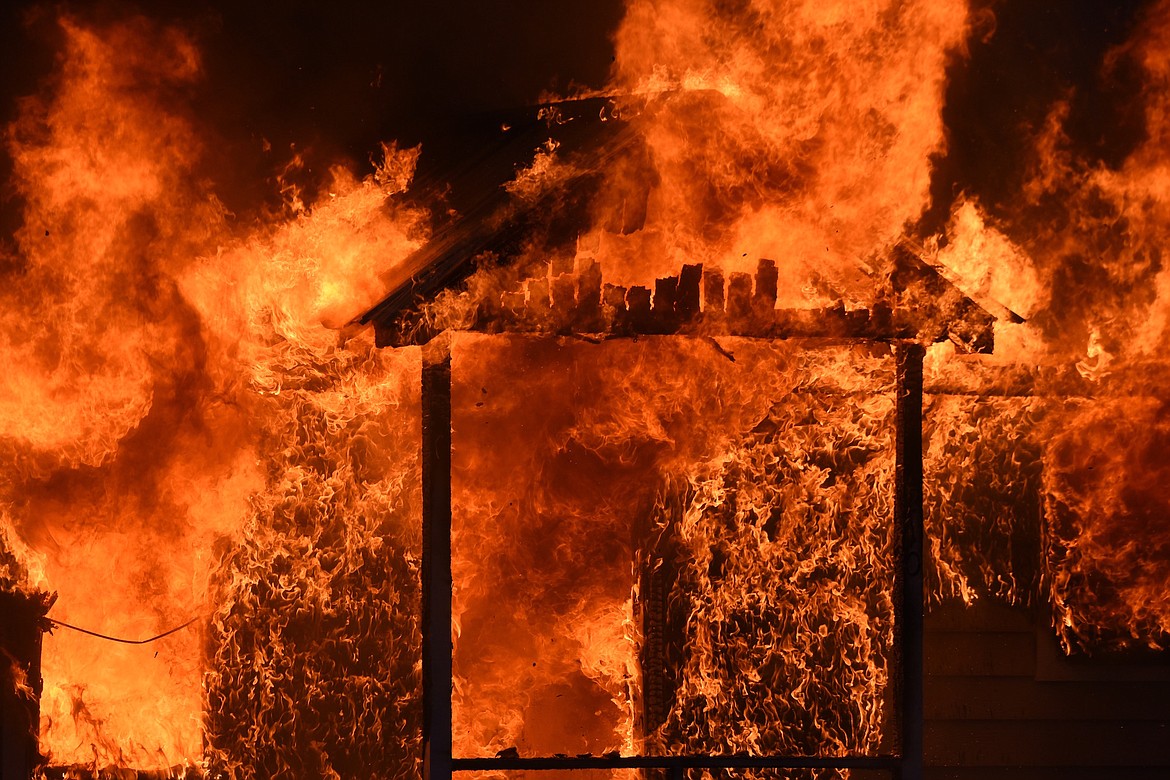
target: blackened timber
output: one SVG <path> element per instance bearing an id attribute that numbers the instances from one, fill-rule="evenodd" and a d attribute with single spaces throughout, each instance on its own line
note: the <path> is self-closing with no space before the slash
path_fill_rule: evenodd
<path id="1" fill-rule="evenodd" d="M 703 266 L 699 264 L 685 264 L 680 272 L 675 303 L 675 311 L 682 322 L 687 322 L 693 319 L 700 311 L 700 288 L 703 275 Z"/>
<path id="2" fill-rule="evenodd" d="M 539 322 L 548 318 L 551 306 L 550 295 L 550 286 L 547 278 L 534 278 L 527 281 L 527 305 L 528 313 L 532 319 Z"/>
<path id="3" fill-rule="evenodd" d="M 917 343 L 901 343 L 896 346 L 897 381 L 896 424 L 895 518 L 898 525 L 901 568 L 899 583 L 899 618 L 897 622 L 901 660 L 899 672 L 901 693 L 901 718 L 899 724 L 902 762 L 898 774 L 899 780 L 923 780 L 924 687 L 923 623 L 924 617 L 923 574 L 923 470 L 922 455 L 923 361 L 925 349 Z"/>
<path id="4" fill-rule="evenodd" d="M 582 329 L 595 332 L 601 331 L 604 327 L 601 305 L 602 286 L 603 282 L 600 264 L 594 260 L 583 264 L 578 277 L 577 298 L 577 322 L 581 324 Z"/>
<path id="5" fill-rule="evenodd" d="M 704 312 L 708 314 L 722 314 L 725 306 L 725 281 L 721 269 L 706 269 L 703 273 Z"/>
<path id="6" fill-rule="evenodd" d="M 750 318 L 751 308 L 752 278 L 748 273 L 735 272 L 730 275 L 727 293 L 727 312 L 733 328 L 742 329 Z"/>
<path id="7" fill-rule="evenodd" d="M 671 334 L 677 330 L 678 322 L 675 311 L 678 283 L 678 277 L 664 277 L 656 280 L 652 310 L 654 334 Z"/>
<path id="8" fill-rule="evenodd" d="M 450 780 L 452 772 L 452 628 L 451 513 L 451 359 L 444 349 L 430 360 L 424 359 L 421 390 L 422 418 L 422 437 L 423 524 L 424 546 L 422 565 L 423 591 L 423 700 L 424 779 L 429 780 Z"/>
<path id="9" fill-rule="evenodd" d="M 572 330 L 576 318 L 577 310 L 576 292 L 577 280 L 572 274 L 562 273 L 553 278 L 551 284 L 552 304 L 555 323 L 557 331 Z"/>
<path id="10" fill-rule="evenodd" d="M 37 766 L 43 762 L 38 749 L 36 734 L 39 722 L 39 702 L 43 686 L 41 675 L 41 649 L 45 615 L 56 597 L 49 594 L 0 591 L 0 680 L 0 780 L 26 780 L 34 776 Z"/>
<path id="11" fill-rule="evenodd" d="M 782 757 L 735 755 L 711 756 L 690 755 L 678 756 L 606 756 L 582 756 L 467 758 L 454 759 L 453 764 L 455 770 L 527 770 L 610 769 L 634 768 L 735 769 L 842 768 L 888 770 L 897 769 L 899 758 L 885 756 L 873 757 L 847 756 L 825 757 Z"/>
<path id="12" fill-rule="evenodd" d="M 950 339 L 960 351 L 971 353 L 991 353 L 993 346 L 993 325 L 997 318 L 965 294 L 904 242 L 895 246 L 892 252 L 892 265 L 889 280 L 894 302 L 892 317 L 893 330 L 901 337 L 933 342 Z"/>
<path id="13" fill-rule="evenodd" d="M 775 308 L 778 297 L 778 271 L 775 261 L 768 259 L 761 259 L 758 264 L 755 287 L 754 300 L 756 308 L 763 311 L 770 311 Z"/>
<path id="14" fill-rule="evenodd" d="M 648 334 L 653 332 L 653 324 L 651 308 L 651 294 L 648 288 L 641 286 L 630 287 L 627 294 L 628 316 L 629 325 L 635 333 Z"/>

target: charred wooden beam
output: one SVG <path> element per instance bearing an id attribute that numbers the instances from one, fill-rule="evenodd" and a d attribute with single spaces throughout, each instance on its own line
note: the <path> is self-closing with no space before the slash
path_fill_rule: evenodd
<path id="1" fill-rule="evenodd" d="M 577 312 L 577 303 L 576 298 L 577 280 L 574 275 L 567 273 L 561 273 L 553 278 L 551 284 L 552 305 L 554 320 L 554 328 L 559 331 L 573 329 Z"/>
<path id="2" fill-rule="evenodd" d="M 653 333 L 662 334 L 674 333 L 678 327 L 678 319 L 675 312 L 678 284 L 678 277 L 665 277 L 656 279 L 652 311 L 653 321 Z"/>
<path id="3" fill-rule="evenodd" d="M 921 780 L 923 776 L 924 691 L 923 640 L 924 623 L 923 562 L 923 449 L 922 445 L 923 371 L 924 348 L 917 343 L 901 343 L 896 348 L 897 369 L 895 495 L 895 517 L 898 524 L 901 567 L 901 576 L 898 581 L 899 609 L 898 631 L 901 662 L 899 673 L 901 685 L 901 716 L 899 721 L 901 764 L 898 771 L 898 780 Z"/>
<path id="4" fill-rule="evenodd" d="M 712 315 L 723 314 L 725 306 L 725 281 L 722 271 L 718 269 L 706 269 L 703 274 L 704 313 Z"/>
<path id="5" fill-rule="evenodd" d="M 424 356 L 421 391 L 422 417 L 422 441 L 421 456 L 423 491 L 422 500 L 424 550 L 422 562 L 423 598 L 423 709 L 424 776 L 427 780 L 450 780 L 452 773 L 452 707 L 451 703 L 453 672 L 451 630 L 452 623 L 451 516 L 451 359 L 445 345 L 440 345 Z"/>
<path id="6" fill-rule="evenodd" d="M 895 246 L 892 255 L 892 266 L 889 279 L 892 301 L 892 329 L 895 335 L 902 338 L 913 338 L 923 343 L 951 340 L 961 352 L 991 353 L 993 346 L 993 326 L 997 318 L 966 295 L 903 242 Z"/>
<path id="7" fill-rule="evenodd" d="M 758 312 L 770 312 L 775 309 L 778 297 L 778 271 L 775 261 L 768 259 L 760 259 L 755 280 L 754 305 Z"/>
<path id="8" fill-rule="evenodd" d="M 648 334 L 653 332 L 653 322 L 651 302 L 651 294 L 648 288 L 640 286 L 634 286 L 629 289 L 627 295 L 628 322 L 634 333 Z"/>
<path id="9" fill-rule="evenodd" d="M 583 330 L 593 332 L 599 332 L 604 329 L 604 321 L 601 304 L 603 279 L 600 264 L 595 261 L 589 261 L 583 265 L 578 276 L 577 297 L 577 315 L 576 320 Z"/>
<path id="10" fill-rule="evenodd" d="M 1 591 L 0 596 L 0 687 L 0 780 L 29 780 L 43 761 L 38 749 L 37 734 L 39 727 L 39 701 L 43 687 L 41 675 L 41 648 L 45 616 L 55 597 L 40 593 Z"/>
<path id="11" fill-rule="evenodd" d="M 736 272 L 730 275 L 727 293 L 727 313 L 734 329 L 738 323 L 741 330 L 751 315 L 752 278 L 748 273 Z"/>
<path id="12" fill-rule="evenodd" d="M 675 311 L 680 321 L 688 322 L 694 319 L 700 312 L 700 290 L 703 277 L 703 266 L 699 264 L 688 264 L 683 266 L 678 279 L 678 285 L 675 304 Z"/>
<path id="13" fill-rule="evenodd" d="M 551 309 L 550 285 L 547 278 L 540 277 L 527 280 L 526 284 L 527 292 L 526 317 L 530 323 L 543 323 L 549 320 Z"/>

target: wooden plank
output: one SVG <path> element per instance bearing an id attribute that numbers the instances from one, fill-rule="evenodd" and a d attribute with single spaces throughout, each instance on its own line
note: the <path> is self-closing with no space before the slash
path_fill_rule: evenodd
<path id="1" fill-rule="evenodd" d="M 1104 773 L 1100 767 L 926 767 L 925 780 L 1112 780 L 1114 775 Z M 1137 767 L 1127 766 L 1120 775 L 1126 780 L 1167 780 L 1167 767 Z"/>
<path id="2" fill-rule="evenodd" d="M 959 633 L 927 632 L 924 638 L 926 675 L 931 676 L 970 676 L 1033 677 L 1035 672 L 1034 636 L 1030 634 L 1014 633 Z"/>
<path id="3" fill-rule="evenodd" d="M 982 599 L 969 606 L 958 600 L 950 600 L 930 607 L 925 618 L 925 625 L 927 633 L 934 631 L 949 632 L 980 632 L 984 631 L 1029 633 L 1035 630 L 1036 622 L 1033 612 L 1028 608 L 1011 606 L 993 599 Z"/>
<path id="4" fill-rule="evenodd" d="M 678 326 L 678 320 L 675 311 L 679 280 L 676 276 L 656 278 L 652 308 L 652 315 L 654 322 L 654 328 L 653 332 L 663 334 L 675 333 Z"/>
<path id="5" fill-rule="evenodd" d="M 531 316 L 538 321 L 542 321 L 548 317 L 551 306 L 549 281 L 544 276 L 527 280 L 527 307 Z"/>
<path id="6" fill-rule="evenodd" d="M 1170 766 L 1170 722 L 1135 721 L 1131 722 L 1107 721 L 931 721 L 926 724 L 925 744 L 928 765 L 948 766 L 1034 766 L 1047 767 Z"/>
<path id="7" fill-rule="evenodd" d="M 682 267 L 678 280 L 678 289 L 675 304 L 675 311 L 679 319 L 684 322 L 689 321 L 700 311 L 700 290 L 704 267 L 700 264 L 687 264 Z"/>
<path id="8" fill-rule="evenodd" d="M 648 288 L 641 286 L 635 286 L 628 289 L 627 298 L 629 321 L 632 328 L 638 333 L 649 333 L 652 326 L 651 303 L 651 294 Z"/>
<path id="9" fill-rule="evenodd" d="M 1039 682 L 1023 677 L 933 677 L 928 680 L 925 695 L 926 717 L 932 720 L 983 719 L 996 720 L 1091 720 L 1170 721 L 1170 683 L 1059 683 Z"/>
<path id="10" fill-rule="evenodd" d="M 627 287 L 605 283 L 603 287 L 603 299 L 606 306 L 612 309 L 615 313 L 615 318 L 618 313 L 624 314 L 626 311 L 626 305 Z"/>
<path id="11" fill-rule="evenodd" d="M 605 325 L 601 307 L 603 278 L 600 264 L 594 259 L 583 264 L 578 278 L 577 301 L 577 320 L 580 328 L 586 330 L 593 331 L 602 329 Z"/>
<path id="12" fill-rule="evenodd" d="M 704 311 L 711 314 L 722 314 L 725 307 L 725 283 L 722 269 L 706 269 L 703 275 L 703 283 Z"/>
<path id="13" fill-rule="evenodd" d="M 757 310 L 763 312 L 771 312 L 776 306 L 778 295 L 778 270 L 775 261 L 768 259 L 761 259 L 758 264 L 755 282 L 754 303 Z"/>
<path id="14" fill-rule="evenodd" d="M 572 273 L 562 273 L 552 277 L 551 286 L 552 307 L 567 320 L 575 309 L 577 304 L 576 298 L 577 278 Z"/>
<path id="15" fill-rule="evenodd" d="M 737 323 L 741 323 L 747 320 L 750 315 L 751 309 L 752 278 L 749 274 L 741 272 L 735 272 L 730 275 L 727 293 L 727 311 L 730 318 Z"/>

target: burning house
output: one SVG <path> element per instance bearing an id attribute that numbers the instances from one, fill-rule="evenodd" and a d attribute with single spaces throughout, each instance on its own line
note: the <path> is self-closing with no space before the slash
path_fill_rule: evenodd
<path id="1" fill-rule="evenodd" d="M 1166 396 L 1170 3 L 1133 1 L 1108 9 L 1008 2 L 833 4 L 632 1 L 565 15 L 494 20 L 366 8 L 328 50 L 355 60 L 365 104 L 406 105 L 414 57 L 346 50 L 351 39 L 375 44 L 375 20 L 415 23 L 385 35 L 409 50 L 412 29 L 466 28 L 467 47 L 488 46 L 504 27 L 602 55 L 590 83 L 379 130 L 367 167 L 336 164 L 258 106 L 245 142 L 228 130 L 234 108 L 231 35 L 244 35 L 260 52 L 267 13 L 23 10 L 56 62 L 11 89 L 0 344 L 0 769 L 3 777 L 1162 777 L 1170 763 L 1170 474 Z M 300 9 L 270 26 L 325 31 L 347 12 Z M 336 110 L 353 82 L 323 79 L 313 97 Z M 496 49 L 502 82 L 534 77 Z"/>

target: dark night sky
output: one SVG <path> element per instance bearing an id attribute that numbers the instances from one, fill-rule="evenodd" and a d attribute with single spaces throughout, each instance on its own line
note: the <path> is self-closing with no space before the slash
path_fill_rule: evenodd
<path id="1" fill-rule="evenodd" d="M 151 16 L 178 21 L 193 31 L 205 55 L 206 75 L 193 106 L 212 147 L 212 172 L 220 195 L 234 210 L 247 210 L 271 195 L 270 178 L 291 143 L 308 149 L 317 165 L 341 158 L 362 164 L 384 139 L 424 145 L 424 156 L 451 154 L 476 140 L 467 117 L 533 103 L 543 89 L 566 91 L 574 84 L 603 87 L 613 55 L 610 37 L 622 16 L 621 0 L 377 3 L 252 2 L 206 1 L 102 4 L 109 16 L 148 6 Z M 925 220 L 928 230 L 944 224 L 952 197 L 961 190 L 977 195 L 989 208 L 1008 208 L 1028 151 L 1023 129 L 1039 127 L 1053 103 L 1073 88 L 1071 133 L 1084 155 L 1115 165 L 1144 136 L 1135 70 L 1123 62 L 1109 74 L 1101 75 L 1102 55 L 1131 35 L 1148 0 L 977 1 L 995 11 L 994 33 L 984 42 L 972 41 L 970 58 L 952 65 L 945 114 L 950 142 L 948 156 L 938 164 L 934 179 L 935 207 Z M 29 15 L 35 3 L 5 3 L 0 27 L 2 118 L 7 123 L 15 111 L 14 96 L 31 93 L 53 65 L 53 14 Z M 6 200 L 2 211 L 5 234 L 13 227 L 14 205 Z M 261 153 L 261 139 L 270 141 L 273 153 Z"/>
<path id="2" fill-rule="evenodd" d="M 196 95 L 195 110 L 204 137 L 212 140 L 212 171 L 220 196 L 234 209 L 247 209 L 271 193 L 270 178 L 295 142 L 318 165 L 341 159 L 363 164 L 381 141 L 397 140 L 406 145 L 424 142 L 424 156 L 459 143 L 474 143 L 466 126 L 476 115 L 533 104 L 544 89 L 565 92 L 577 85 L 604 87 L 613 56 L 610 36 L 623 15 L 621 0 L 473 2 L 241 2 L 235 0 L 195 2 L 103 3 L 101 13 L 112 18 L 146 8 L 150 17 L 174 21 L 191 30 L 203 53 L 206 75 Z M 36 13 L 43 3 L 4 3 L 0 25 L 2 119 L 6 124 L 14 117 L 16 96 L 30 94 L 52 69 L 56 36 L 52 13 Z M 5 203 L 5 232 L 11 228 L 13 204 Z M 262 138 L 270 142 L 274 152 L 262 154 Z"/>

